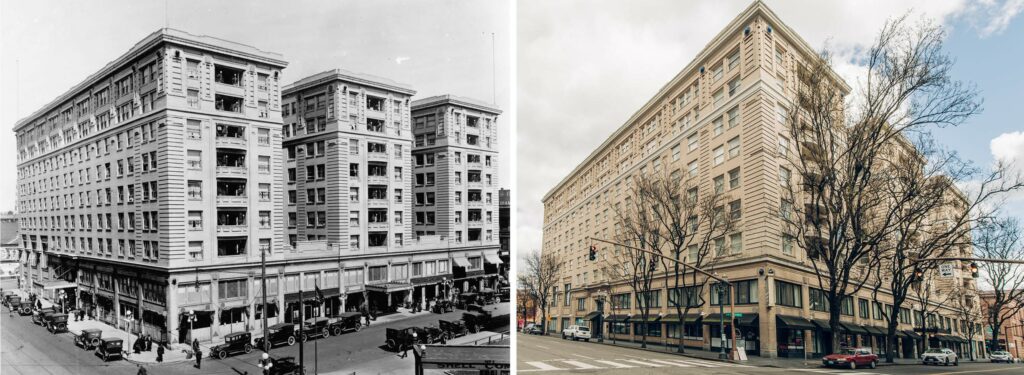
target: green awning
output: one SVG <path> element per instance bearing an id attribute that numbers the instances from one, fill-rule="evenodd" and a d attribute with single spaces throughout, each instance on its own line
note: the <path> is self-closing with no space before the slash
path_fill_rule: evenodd
<path id="1" fill-rule="evenodd" d="M 804 318 L 792 316 L 780 315 L 776 315 L 777 321 L 786 328 L 791 329 L 813 329 L 816 327 L 810 322 Z"/>
<path id="2" fill-rule="evenodd" d="M 595 312 L 591 312 L 584 317 L 584 320 L 591 320 L 602 314 L 600 311 L 593 311 Z"/>
<path id="3" fill-rule="evenodd" d="M 681 321 L 678 314 L 669 314 L 662 317 L 661 322 L 670 323 L 677 323 Z M 697 322 L 700 318 L 700 314 L 685 314 L 683 321 L 686 323 L 692 323 Z"/>
<path id="4" fill-rule="evenodd" d="M 885 329 L 873 326 L 863 326 L 863 328 L 871 334 L 874 335 L 879 335 L 884 336 L 887 334 Z"/>
<path id="5" fill-rule="evenodd" d="M 840 326 L 847 332 L 853 334 L 872 334 L 867 329 L 856 324 L 845 322 L 840 322 Z"/>
<path id="6" fill-rule="evenodd" d="M 830 332 L 832 331 L 830 325 L 829 326 L 829 321 L 820 319 L 812 319 L 812 322 L 820 329 L 826 332 Z"/>
<path id="7" fill-rule="evenodd" d="M 617 315 L 610 315 L 605 318 L 605 321 L 619 321 L 617 322 L 627 321 L 630 319 L 630 315 L 615 314 Z"/>
<path id="8" fill-rule="evenodd" d="M 923 336 L 913 331 L 909 330 L 904 330 L 903 332 L 909 337 L 915 340 L 922 340 Z"/>

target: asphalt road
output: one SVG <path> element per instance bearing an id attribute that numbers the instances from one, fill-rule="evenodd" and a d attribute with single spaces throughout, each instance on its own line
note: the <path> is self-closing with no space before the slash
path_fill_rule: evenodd
<path id="1" fill-rule="evenodd" d="M 1024 365 L 1019 364 L 963 363 L 957 367 L 911 365 L 881 366 L 875 370 L 865 369 L 850 370 L 844 369 L 760 367 L 746 364 L 742 365 L 657 352 L 601 344 L 563 340 L 556 336 L 519 335 L 517 337 L 516 373 L 538 375 L 575 373 L 596 374 L 726 374 L 730 375 L 769 374 L 809 375 L 818 374 L 868 375 L 872 374 L 951 375 L 962 374 L 967 375 L 1024 374 Z"/>
<path id="2" fill-rule="evenodd" d="M 105 375 L 134 374 L 138 371 L 135 365 L 125 361 L 102 362 L 92 351 L 86 351 L 73 344 L 72 336 L 68 333 L 53 335 L 40 326 L 33 324 L 29 316 L 8 317 L 6 307 L 0 308 L 0 374 L 64 374 Z M 396 328 L 437 324 L 438 319 L 452 320 L 461 318 L 462 310 L 444 314 L 423 314 L 404 320 L 390 323 L 386 326 L 374 324 L 359 331 L 307 342 L 304 349 L 308 373 L 312 374 L 316 368 L 318 373 L 361 374 L 410 374 L 413 370 L 414 361 L 411 351 L 407 358 L 401 358 L 400 354 L 383 349 L 386 327 Z M 262 352 L 256 350 L 249 354 L 238 355 L 222 360 L 203 358 L 201 370 L 195 369 L 192 362 L 146 366 L 149 374 L 260 374 L 256 364 Z M 271 351 L 271 356 L 298 356 L 298 344 L 294 346 L 275 347 Z"/>

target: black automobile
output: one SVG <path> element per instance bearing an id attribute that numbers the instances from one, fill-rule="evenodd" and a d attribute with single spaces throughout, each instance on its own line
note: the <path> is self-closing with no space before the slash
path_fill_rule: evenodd
<path id="1" fill-rule="evenodd" d="M 7 306 L 8 299 L 16 294 L 13 291 L 7 290 L 3 291 L 1 296 L 2 300 L 2 305 Z"/>
<path id="2" fill-rule="evenodd" d="M 114 359 L 123 359 L 122 352 L 123 344 L 123 340 L 118 338 L 101 338 L 99 343 L 96 347 L 95 352 L 96 356 L 100 357 L 105 362 Z"/>
<path id="3" fill-rule="evenodd" d="M 56 310 L 51 307 L 49 308 L 45 308 L 37 310 L 33 313 L 32 318 L 32 322 L 39 325 L 45 325 L 46 315 L 56 313 Z"/>
<path id="4" fill-rule="evenodd" d="M 347 331 L 359 331 L 362 327 L 361 318 L 362 320 L 362 314 L 358 312 L 346 312 L 336 316 L 336 321 L 330 324 L 329 327 L 332 335 L 336 336 Z"/>
<path id="5" fill-rule="evenodd" d="M 290 346 L 296 344 L 295 325 L 290 323 L 280 323 L 269 327 L 268 328 L 267 336 L 269 337 L 269 342 L 271 346 L 274 346 L 282 344 L 286 344 Z M 255 341 L 256 348 L 264 348 L 264 337 L 258 337 Z"/>
<path id="6" fill-rule="evenodd" d="M 18 306 L 18 312 L 20 316 L 32 315 L 34 312 L 33 303 L 31 300 L 27 302 L 22 300 Z"/>
<path id="7" fill-rule="evenodd" d="M 318 317 L 316 318 L 311 318 L 304 321 L 300 339 L 304 342 L 307 342 L 309 338 L 326 338 L 330 336 L 329 318 Z"/>
<path id="8" fill-rule="evenodd" d="M 454 305 L 451 301 L 444 299 L 440 299 L 435 302 L 431 308 L 431 312 L 435 313 L 439 313 L 451 312 L 455 309 Z"/>
<path id="9" fill-rule="evenodd" d="M 211 347 L 210 352 L 212 356 L 219 359 L 224 359 L 230 354 L 245 353 L 247 354 L 252 352 L 253 348 L 251 337 L 251 333 L 247 332 L 236 332 L 224 336 L 225 343 Z"/>
<path id="10" fill-rule="evenodd" d="M 9 310 L 14 311 L 21 312 L 21 306 L 22 304 L 21 297 L 17 295 L 11 295 L 13 296 L 8 296 L 5 302 Z"/>
<path id="11" fill-rule="evenodd" d="M 55 334 L 61 332 L 67 332 L 67 326 L 68 318 L 67 314 L 61 313 L 52 313 L 44 316 L 44 325 L 50 332 Z"/>
<path id="12" fill-rule="evenodd" d="M 456 337 L 460 337 L 468 334 L 468 328 L 464 321 L 460 320 L 448 321 L 443 320 L 439 320 L 439 326 L 441 330 L 445 333 L 447 339 L 449 340 Z"/>
<path id="13" fill-rule="evenodd" d="M 100 344 L 102 336 L 102 330 L 98 329 L 83 329 L 80 334 L 74 336 L 74 341 L 76 345 L 82 347 L 86 350 L 90 350 L 96 347 Z"/>
<path id="14" fill-rule="evenodd" d="M 272 375 L 304 375 L 305 371 L 300 369 L 298 364 L 295 361 L 295 357 L 282 357 L 280 358 L 272 359 L 272 365 L 269 372 Z"/>
<path id="15" fill-rule="evenodd" d="M 417 334 L 417 338 L 416 343 L 431 344 L 435 343 L 440 342 L 447 339 L 446 332 L 436 327 L 430 326 L 425 327 L 419 327 L 414 330 Z"/>
<path id="16" fill-rule="evenodd" d="M 397 352 L 411 347 L 417 342 L 416 332 L 418 328 L 414 327 L 409 327 L 400 329 L 388 328 L 386 330 L 386 338 L 385 345 L 389 350 Z"/>

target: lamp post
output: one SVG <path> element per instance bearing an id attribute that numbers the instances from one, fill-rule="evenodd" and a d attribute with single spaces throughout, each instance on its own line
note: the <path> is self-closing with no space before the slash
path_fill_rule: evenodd
<path id="1" fill-rule="evenodd" d="M 131 343 L 131 334 L 132 314 L 132 310 L 128 309 L 130 310 L 126 310 L 124 318 L 125 322 L 126 321 L 128 328 L 128 348 L 129 348 L 132 348 Z M 129 349 L 128 351 L 130 354 L 133 350 Z"/>
<path id="2" fill-rule="evenodd" d="M 192 337 L 194 342 L 195 341 L 194 334 L 194 322 L 196 318 L 195 313 L 195 311 L 190 309 L 188 313 L 188 321 L 190 325 L 189 336 L 191 339 Z M 193 348 L 194 351 L 197 348 Z"/>
<path id="3" fill-rule="evenodd" d="M 718 283 L 717 286 L 718 297 L 720 309 L 720 348 L 719 359 L 728 359 L 728 356 L 725 350 L 726 338 L 724 327 L 724 286 L 722 283 Z"/>
<path id="4" fill-rule="evenodd" d="M 268 375 L 273 364 L 273 362 L 269 358 L 269 354 L 265 352 L 261 354 L 261 358 L 258 363 L 258 366 L 262 371 L 264 375 Z"/>

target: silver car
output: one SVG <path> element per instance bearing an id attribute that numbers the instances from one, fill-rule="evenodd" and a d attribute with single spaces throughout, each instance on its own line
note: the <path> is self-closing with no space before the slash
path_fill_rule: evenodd
<path id="1" fill-rule="evenodd" d="M 991 353 L 990 358 L 991 362 L 995 363 L 1000 362 L 1010 363 L 1014 363 L 1014 359 L 1010 353 L 1006 351 L 995 351 Z"/>
<path id="2" fill-rule="evenodd" d="M 957 354 L 953 351 L 947 348 L 932 348 L 925 351 L 922 356 L 922 364 L 942 364 L 947 366 L 951 364 L 955 366 L 959 365 Z"/>

